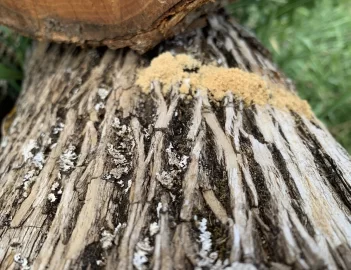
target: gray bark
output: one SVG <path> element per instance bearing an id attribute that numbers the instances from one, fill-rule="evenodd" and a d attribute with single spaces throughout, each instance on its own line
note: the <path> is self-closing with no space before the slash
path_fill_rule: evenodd
<path id="1" fill-rule="evenodd" d="M 276 83 L 284 84 L 288 91 L 294 91 L 292 85 L 275 66 L 263 46 L 234 22 L 221 15 L 209 16 L 207 27 L 184 34 L 161 44 L 150 53 L 140 56 L 130 50 L 81 49 L 66 45 L 36 44 L 26 68 L 26 80 L 11 123 L 5 131 L 0 152 L 0 269 L 165 269 L 348 269 L 351 265 L 351 164 L 350 157 L 318 120 L 270 106 L 246 105 L 236 96 L 228 94 L 222 103 L 213 103 L 209 97 L 197 96 L 190 100 L 179 94 L 175 85 L 171 94 L 163 97 L 160 84 L 155 82 L 152 94 L 142 94 L 134 82 L 137 68 L 148 65 L 151 59 L 163 51 L 182 52 L 207 62 L 215 61 L 226 67 L 237 67 L 263 76 Z"/>

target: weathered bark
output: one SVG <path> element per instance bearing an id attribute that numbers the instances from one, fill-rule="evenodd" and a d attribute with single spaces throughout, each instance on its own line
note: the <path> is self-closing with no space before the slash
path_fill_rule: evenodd
<path id="1" fill-rule="evenodd" d="M 172 93 L 164 97 L 161 93 L 162 85 L 155 81 L 152 94 L 142 94 L 135 84 L 135 70 L 163 51 L 182 52 L 207 62 L 216 61 L 226 67 L 237 67 L 263 76 L 277 83 L 285 84 L 287 91 L 294 91 L 291 85 L 272 63 L 266 50 L 236 24 L 217 15 L 209 17 L 207 27 L 166 42 L 147 55 L 140 56 L 129 50 L 83 50 L 69 46 L 37 44 L 28 63 L 24 89 L 17 105 L 16 116 L 3 139 L 0 160 L 0 269 L 12 269 L 29 265 L 34 269 L 134 269 L 192 269 L 196 267 L 206 269 L 264 269 L 268 267 L 275 269 L 347 269 L 351 264 L 351 227 L 350 220 L 351 198 L 351 162 L 349 156 L 318 121 L 296 113 L 277 109 L 271 106 L 246 105 L 236 96 L 229 94 L 222 103 L 216 103 L 201 94 L 190 100 L 179 94 L 177 85 L 173 86 Z"/>

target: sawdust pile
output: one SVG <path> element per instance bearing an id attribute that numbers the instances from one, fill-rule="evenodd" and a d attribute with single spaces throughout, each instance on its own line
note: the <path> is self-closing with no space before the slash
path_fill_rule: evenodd
<path id="1" fill-rule="evenodd" d="M 181 82 L 180 93 L 192 95 L 196 91 L 207 93 L 213 98 L 218 101 L 223 99 L 228 91 L 234 93 L 237 97 L 242 98 L 247 105 L 254 104 L 262 105 L 269 104 L 277 108 L 285 110 L 292 110 L 298 113 L 311 117 L 312 113 L 310 107 L 306 101 L 301 99 L 296 95 L 282 88 L 267 82 L 257 75 L 240 70 L 236 68 L 225 68 L 212 65 L 203 65 L 198 61 L 187 55 L 181 54 L 173 56 L 169 51 L 159 56 L 152 61 L 149 67 L 139 70 L 138 74 L 137 83 L 145 93 L 149 93 L 151 88 L 150 86 L 152 81 L 157 80 L 163 84 L 162 90 L 164 95 L 170 90 L 172 85 Z"/>

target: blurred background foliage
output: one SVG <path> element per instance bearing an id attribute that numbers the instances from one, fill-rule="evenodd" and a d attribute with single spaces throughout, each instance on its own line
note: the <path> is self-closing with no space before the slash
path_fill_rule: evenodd
<path id="1" fill-rule="evenodd" d="M 23 70 L 25 59 L 25 55 L 28 48 L 31 42 L 30 39 L 21 36 L 6 28 L 7 27 L 0 26 L 0 121 L 10 111 L 14 104 L 20 92 L 21 88 L 21 84 L 23 76 Z"/>
<path id="2" fill-rule="evenodd" d="M 263 43 L 272 53 L 274 59 L 289 77 L 293 79 L 301 96 L 309 101 L 316 115 L 327 125 L 329 129 L 351 154 L 351 4 L 351 0 L 238 0 L 228 6 L 229 12 L 239 21 L 254 32 Z M 0 118 L 11 109 L 15 100 L 19 93 L 23 72 L 24 59 L 30 40 L 15 34 L 4 27 L 0 27 Z"/>
<path id="3" fill-rule="evenodd" d="M 351 0 L 237 0 L 228 7 L 230 13 L 255 33 L 262 42 L 272 53 L 274 60 L 285 73 L 294 81 L 301 96 L 308 100 L 317 116 L 327 125 L 329 129 L 341 144 L 351 153 Z"/>

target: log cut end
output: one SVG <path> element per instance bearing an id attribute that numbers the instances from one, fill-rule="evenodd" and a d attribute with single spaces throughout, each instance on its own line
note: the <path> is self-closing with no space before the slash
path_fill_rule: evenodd
<path id="1" fill-rule="evenodd" d="M 198 18 L 201 12 L 195 10 L 210 0 L 132 0 L 103 0 L 99 1 L 81 0 L 77 1 L 63 0 L 58 1 L 50 0 L 39 0 L 34 2 L 30 0 L 17 1 L 5 0 L 0 0 L 0 23 L 15 29 L 20 32 L 35 38 L 60 42 L 70 42 L 80 44 L 87 44 L 95 46 L 106 45 L 111 48 L 130 47 L 138 51 L 143 52 L 151 48 L 164 39 L 178 33 L 191 24 Z M 187 16 L 190 12 L 193 15 Z"/>

